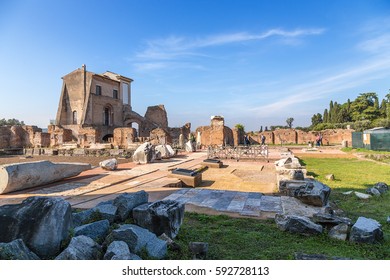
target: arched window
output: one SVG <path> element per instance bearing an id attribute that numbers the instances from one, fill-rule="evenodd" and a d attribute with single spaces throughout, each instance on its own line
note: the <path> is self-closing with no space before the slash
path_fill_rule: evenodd
<path id="1" fill-rule="evenodd" d="M 73 111 L 72 116 L 72 124 L 77 124 L 77 111 Z"/>

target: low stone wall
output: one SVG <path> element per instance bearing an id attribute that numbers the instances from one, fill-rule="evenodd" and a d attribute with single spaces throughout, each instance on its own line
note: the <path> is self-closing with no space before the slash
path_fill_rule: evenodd
<path id="1" fill-rule="evenodd" d="M 307 144 L 311 142 L 315 143 L 317 135 L 320 134 L 322 135 L 322 139 L 323 145 L 340 145 L 344 141 L 348 141 L 348 143 L 352 143 L 352 133 L 355 130 L 347 129 L 329 129 L 321 131 L 312 131 L 306 132 L 301 130 L 289 129 L 278 129 L 274 131 L 266 131 L 261 133 L 257 133 L 251 136 L 252 143 L 256 144 L 261 142 L 260 138 L 262 134 L 266 136 L 266 144 L 286 145 L 291 144 Z"/>

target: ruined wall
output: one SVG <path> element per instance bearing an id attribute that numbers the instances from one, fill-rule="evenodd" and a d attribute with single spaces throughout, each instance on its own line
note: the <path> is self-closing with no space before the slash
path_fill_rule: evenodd
<path id="1" fill-rule="evenodd" d="M 167 113 L 165 109 L 164 105 L 158 105 L 156 106 L 149 106 L 145 114 L 145 119 L 151 122 L 157 126 L 157 127 L 164 128 L 168 128 L 168 122 Z"/>
<path id="2" fill-rule="evenodd" d="M 42 136 L 42 130 L 36 126 L 31 126 L 25 125 L 23 126 L 17 125 L 13 126 L 4 126 L 0 127 L 0 148 L 4 149 L 7 148 L 24 148 L 22 147 L 28 148 L 33 147 L 36 145 L 47 145 L 47 140 L 49 139 L 47 135 Z"/>
<path id="3" fill-rule="evenodd" d="M 343 140 L 344 141 L 348 141 L 348 143 L 352 143 L 352 132 L 355 130 L 347 129 L 329 129 L 321 131 L 321 133 L 323 137 L 323 143 L 324 145 L 331 144 L 341 144 Z"/>
<path id="4" fill-rule="evenodd" d="M 307 132 L 300 130 L 296 130 L 297 136 L 297 144 L 304 144 L 315 143 L 315 139 L 316 139 L 318 133 L 317 133 L 313 131 Z"/>
<path id="5" fill-rule="evenodd" d="M 10 146 L 10 139 L 11 135 L 10 131 L 10 127 L 4 126 L 0 126 L 0 149 L 9 148 Z"/>
<path id="6" fill-rule="evenodd" d="M 278 129 L 274 131 L 273 130 L 274 138 L 274 144 L 296 144 L 298 140 L 297 134 L 295 130 L 293 129 Z"/>
<path id="7" fill-rule="evenodd" d="M 261 143 L 260 137 L 263 133 L 266 137 L 266 144 L 286 145 L 291 144 L 307 144 L 310 142 L 314 142 L 318 134 L 321 133 L 323 140 L 323 145 L 340 145 L 343 141 L 347 141 L 352 144 L 352 132 L 355 130 L 347 129 L 330 129 L 317 132 L 318 131 L 311 131 L 307 132 L 299 130 L 291 129 L 279 129 L 274 131 L 267 131 L 260 133 L 251 136 L 251 140 L 255 142 Z"/>
<path id="8" fill-rule="evenodd" d="M 118 128 L 114 129 L 114 132 L 113 137 L 114 141 L 113 143 L 115 147 L 118 147 L 124 149 L 128 148 L 129 144 L 131 144 L 135 142 L 135 138 L 137 134 L 136 130 L 135 128 L 127 127 L 120 127 L 122 128 Z"/>
<path id="9" fill-rule="evenodd" d="M 170 134 L 164 129 L 160 128 L 156 128 L 150 132 L 150 141 L 152 145 L 169 144 L 171 145 L 172 143 L 172 138 Z"/>
<path id="10" fill-rule="evenodd" d="M 53 125 L 49 125 L 48 128 L 48 132 L 50 135 L 50 146 L 53 147 L 61 145 L 65 143 L 66 142 L 71 142 L 73 139 L 73 135 L 72 130 L 59 127 L 60 126 Z"/>
<path id="11" fill-rule="evenodd" d="M 33 142 L 33 146 L 39 148 L 44 147 L 46 148 L 50 146 L 50 134 L 48 133 L 40 132 L 36 132 L 34 135 Z"/>

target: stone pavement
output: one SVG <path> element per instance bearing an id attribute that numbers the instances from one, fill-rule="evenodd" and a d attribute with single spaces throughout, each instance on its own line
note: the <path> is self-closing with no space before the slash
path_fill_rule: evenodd
<path id="1" fill-rule="evenodd" d="M 208 208 L 218 212 L 224 212 L 228 214 L 234 213 L 240 216 L 244 216 L 262 218 L 274 218 L 276 214 L 280 214 L 301 215 L 311 217 L 316 213 L 323 209 L 320 207 L 309 206 L 292 197 L 282 196 L 265 195 L 257 192 L 246 192 L 221 190 L 203 189 L 195 188 L 197 189 L 181 189 L 163 199 L 166 200 L 175 200 L 186 204 L 187 205 L 192 205 L 203 208 Z"/>

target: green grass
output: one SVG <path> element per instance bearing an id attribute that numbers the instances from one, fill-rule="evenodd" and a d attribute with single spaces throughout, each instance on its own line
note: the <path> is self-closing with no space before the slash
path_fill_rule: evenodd
<path id="1" fill-rule="evenodd" d="M 232 218 L 225 216 L 211 216 L 193 213 L 186 213 L 184 222 L 175 241 L 183 248 L 179 251 L 169 251 L 168 259 L 193 259 L 187 247 L 190 241 L 209 242 L 209 248 L 208 259 L 289 259 L 293 259 L 295 253 L 317 254 L 354 259 L 390 259 L 390 226 L 385 220 L 390 214 L 390 192 L 378 197 L 373 197 L 368 200 L 362 200 L 353 195 L 348 196 L 341 193 L 349 190 L 364 192 L 368 187 L 372 186 L 377 182 L 383 182 L 390 183 L 390 166 L 370 161 L 353 159 L 317 158 L 302 157 L 301 161 L 305 164 L 309 174 L 314 176 L 318 180 L 330 186 L 332 191 L 330 199 L 332 204 L 344 211 L 345 215 L 354 221 L 360 216 L 376 219 L 381 223 L 385 238 L 382 243 L 373 245 L 363 244 L 356 244 L 346 241 L 340 241 L 329 238 L 325 232 L 320 236 L 305 237 L 280 231 L 273 220 L 261 220 L 242 218 Z M 336 181 L 326 181 L 325 174 L 335 174 Z"/>
<path id="2" fill-rule="evenodd" d="M 267 221 L 242 218 L 232 218 L 225 216 L 209 216 L 201 214 L 191 213 L 186 213 L 184 222 L 175 241 L 183 248 L 178 252 L 169 251 L 168 259 L 193 259 L 188 249 L 188 245 L 190 241 L 209 242 L 209 250 L 207 259 L 242 260 L 268 259 L 277 260 L 285 260 L 294 259 L 294 254 L 299 252 L 309 254 L 322 254 L 332 257 L 338 257 L 354 259 L 390 259 L 390 242 L 386 241 L 382 244 L 369 245 L 367 244 L 358 244 L 330 239 L 325 233 L 318 236 L 305 237 L 294 234 L 283 232 L 278 229 L 273 221 Z"/>

